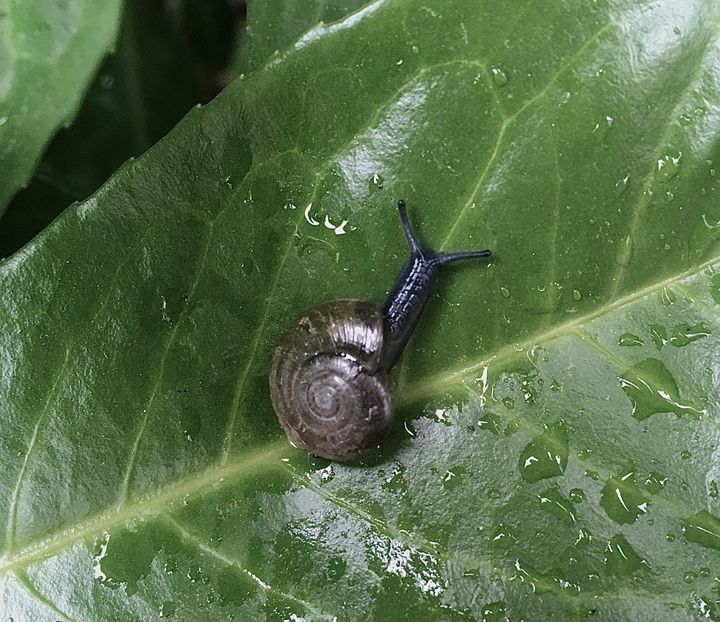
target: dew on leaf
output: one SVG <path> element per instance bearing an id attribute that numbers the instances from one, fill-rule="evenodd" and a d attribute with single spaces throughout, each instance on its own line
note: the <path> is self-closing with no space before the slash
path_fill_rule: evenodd
<path id="1" fill-rule="evenodd" d="M 577 289 L 574 289 L 572 293 L 573 300 L 578 301 L 580 301 L 582 297 L 582 293 Z"/>
<path id="2" fill-rule="evenodd" d="M 594 481 L 595 481 L 599 480 L 600 476 L 598 472 L 593 470 L 585 470 L 584 474 L 589 478 Z"/>
<path id="3" fill-rule="evenodd" d="M 502 68 L 495 66 L 491 67 L 491 73 L 493 82 L 498 86 L 505 86 L 508 82 L 508 77 L 506 73 Z"/>
<path id="4" fill-rule="evenodd" d="M 656 179 L 661 183 L 666 183 L 673 179 L 680 171 L 682 163 L 682 152 L 675 152 L 677 153 L 666 154 L 657 160 Z"/>
<path id="5" fill-rule="evenodd" d="M 442 481 L 443 487 L 447 490 L 453 490 L 462 484 L 464 476 L 467 475 L 468 470 L 461 466 L 457 466 L 446 470 Z"/>
<path id="6" fill-rule="evenodd" d="M 592 535 L 587 528 L 580 528 L 574 544 L 578 548 L 587 546 L 591 543 L 592 539 Z"/>
<path id="7" fill-rule="evenodd" d="M 683 532 L 687 541 L 699 544 L 705 547 L 720 550 L 720 520 L 714 515 L 706 511 L 701 511 L 693 516 L 682 521 Z"/>
<path id="8" fill-rule="evenodd" d="M 495 488 L 492 488 L 488 490 L 488 498 L 495 500 L 501 499 L 502 495 L 502 494 L 500 490 Z"/>
<path id="9" fill-rule="evenodd" d="M 616 182 L 615 186 L 615 190 L 617 195 L 622 195 L 629 187 L 631 179 L 629 175 L 621 179 Z M 629 237 L 625 239 L 629 239 Z"/>
<path id="10" fill-rule="evenodd" d="M 487 430 L 497 435 L 500 433 L 502 426 L 502 421 L 501 417 L 489 411 L 484 413 L 482 419 L 478 423 L 478 427 L 483 430 Z"/>
<path id="11" fill-rule="evenodd" d="M 629 262 L 632 252 L 632 239 L 630 234 L 621 241 L 617 247 L 615 257 L 616 264 L 620 266 L 625 266 Z"/>
<path id="12" fill-rule="evenodd" d="M 578 488 L 574 488 L 570 490 L 569 495 L 571 500 L 574 503 L 578 504 L 584 501 L 585 495 L 584 491 Z"/>
<path id="13" fill-rule="evenodd" d="M 619 337 L 618 344 L 619 346 L 628 347 L 633 347 L 645 345 L 644 344 L 643 340 L 632 333 L 626 332 Z"/>
<path id="14" fill-rule="evenodd" d="M 511 297 L 510 296 L 510 293 L 508 289 L 506 287 L 502 286 L 500 289 L 500 290 L 502 297 L 507 298 Z"/>
<path id="15" fill-rule="evenodd" d="M 505 614 L 507 609 L 507 604 L 503 601 L 496 601 L 484 605 L 482 609 L 482 622 L 503 622 L 507 619 Z"/>
<path id="16" fill-rule="evenodd" d="M 219 599 L 222 604 L 242 604 L 257 591 L 257 585 L 242 573 L 239 568 L 232 566 L 226 566 L 220 573 L 217 580 L 216 589 Z"/>
<path id="17" fill-rule="evenodd" d="M 574 507 L 568 499 L 564 498 L 557 488 L 551 487 L 546 490 L 537 496 L 539 503 L 539 507 L 544 511 L 555 516 L 567 525 L 572 525 L 576 523 L 577 519 Z"/>
<path id="18" fill-rule="evenodd" d="M 667 332 L 664 326 L 657 324 L 650 324 L 650 336 L 657 349 L 660 350 L 668 343 Z"/>
<path id="19" fill-rule="evenodd" d="M 668 478 L 667 476 L 661 474 L 656 471 L 652 471 L 646 479 L 644 483 L 647 490 L 652 494 L 656 494 L 663 490 L 667 482 Z"/>
<path id="20" fill-rule="evenodd" d="M 618 576 L 625 576 L 647 566 L 647 562 L 640 557 L 622 534 L 615 534 L 608 543 L 605 552 L 605 567 L 610 574 Z"/>
<path id="21" fill-rule="evenodd" d="M 711 498 L 717 498 L 719 493 L 718 485 L 716 481 L 715 480 L 711 480 L 708 487 L 708 493 Z"/>
<path id="22" fill-rule="evenodd" d="M 650 501 L 640 489 L 635 480 L 634 465 L 630 464 L 619 474 L 608 478 L 603 489 L 600 504 L 611 519 L 620 524 L 633 524 L 640 515 L 646 513 Z"/>
<path id="23" fill-rule="evenodd" d="M 685 460 L 689 460 L 692 456 L 691 452 L 688 450 L 683 450 L 680 455 L 681 459 Z"/>
<path id="24" fill-rule="evenodd" d="M 711 331 L 705 327 L 703 323 L 700 323 L 691 325 L 684 323 L 676 325 L 672 330 L 672 333 L 670 339 L 670 343 L 676 347 L 683 347 L 693 342 L 704 338 L 710 335 Z"/>
<path id="25" fill-rule="evenodd" d="M 567 465 L 569 450 L 567 429 L 563 422 L 559 421 L 534 438 L 521 452 L 518 464 L 521 475 L 526 482 L 534 482 L 563 474 Z"/>
<path id="26" fill-rule="evenodd" d="M 376 172 L 369 178 L 368 185 L 370 191 L 374 192 L 383 190 L 385 181 L 384 177 L 380 174 Z"/>
<path id="27" fill-rule="evenodd" d="M 676 300 L 676 296 L 673 290 L 668 287 L 664 287 L 660 294 L 660 299 L 661 303 L 668 306 L 674 304 Z"/>
<path id="28" fill-rule="evenodd" d="M 676 538 L 675 534 L 672 532 L 668 532 L 666 535 L 666 540 L 669 542 L 674 542 Z"/>
<path id="29" fill-rule="evenodd" d="M 176 610 L 176 604 L 172 601 L 166 601 L 161 605 L 159 613 L 160 618 L 169 618 L 173 616 Z"/>
<path id="30" fill-rule="evenodd" d="M 689 571 L 684 574 L 684 575 L 683 579 L 685 583 L 692 583 L 697 579 L 698 575 L 693 571 Z"/>
<path id="31" fill-rule="evenodd" d="M 703 412 L 692 403 L 681 398 L 675 379 L 662 361 L 654 358 L 648 358 L 626 370 L 620 378 L 622 388 L 630 400 L 633 406 L 632 415 L 636 420 L 643 420 L 657 413 L 673 413 L 678 416 L 689 415 L 698 419 Z"/>

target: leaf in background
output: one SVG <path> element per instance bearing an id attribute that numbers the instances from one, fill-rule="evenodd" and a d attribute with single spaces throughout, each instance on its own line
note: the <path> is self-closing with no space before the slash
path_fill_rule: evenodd
<path id="1" fill-rule="evenodd" d="M 208 89 L 203 86 L 190 56 L 157 8 L 143 0 L 129 0 L 126 4 L 116 52 L 106 60 L 94 82 L 72 127 L 58 134 L 37 168 L 32 183 L 14 198 L 0 224 L 0 256 L 8 256 L 37 234 L 71 202 L 87 198 L 127 159 L 141 154 L 166 134 L 191 107 L 209 99 Z"/>
<path id="2" fill-rule="evenodd" d="M 20 2 L 11 0 L 0 7 L 0 172 L 0 215 L 4 211 L 14 194 L 27 183 L 46 145 L 61 125 L 68 126 L 81 103 L 85 90 L 101 60 L 113 44 L 118 26 L 122 4 L 117 0 L 24 0 Z"/>
<path id="3" fill-rule="evenodd" d="M 189 117 L 145 156 L 125 166 L 90 200 L 70 210 L 0 268 L 2 290 L 0 492 L 3 603 L 8 616 L 35 620 L 176 619 L 451 620 L 522 619 L 688 620 L 718 616 L 717 571 L 720 530 L 717 465 L 720 268 L 717 188 L 720 8 L 705 2 L 602 0 L 571 11 L 566 5 L 498 4 L 486 9 L 457 0 L 430 1 L 420 6 L 377 0 L 339 23 L 326 25 Z M 379 453 L 357 466 L 315 461 L 287 446 L 268 402 L 267 373 L 272 344 L 295 313 L 318 301 L 349 296 L 382 300 L 407 252 L 393 203 L 404 195 L 424 243 L 439 249 L 493 248 L 497 258 L 485 269 L 470 265 L 447 271 L 395 375 L 400 419 Z"/>

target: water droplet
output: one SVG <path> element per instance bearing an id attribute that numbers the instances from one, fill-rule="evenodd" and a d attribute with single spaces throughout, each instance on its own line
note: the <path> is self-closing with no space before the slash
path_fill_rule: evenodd
<path id="1" fill-rule="evenodd" d="M 159 614 L 161 618 L 169 618 L 173 616 L 176 610 L 175 602 L 170 601 L 164 601 L 160 608 Z"/>
<path id="2" fill-rule="evenodd" d="M 694 515 L 694 516 L 683 521 L 683 532 L 687 541 L 699 544 L 705 547 L 720 550 L 720 519 L 706 511 L 701 511 Z"/>
<path id="3" fill-rule="evenodd" d="M 699 570 L 699 575 L 703 577 L 708 577 L 710 574 L 710 569 L 707 567 L 701 567 Z"/>
<path id="4" fill-rule="evenodd" d="M 671 191 L 667 191 L 665 194 L 665 198 L 666 202 L 670 203 L 674 201 L 675 199 L 675 194 Z"/>
<path id="5" fill-rule="evenodd" d="M 610 574 L 622 576 L 627 575 L 638 570 L 644 566 L 647 567 L 647 562 L 640 557 L 622 534 L 617 534 L 611 538 L 606 548 L 605 555 L 605 565 L 607 570 Z"/>
<path id="6" fill-rule="evenodd" d="M 584 471 L 584 475 L 589 478 L 595 481 L 599 480 L 600 475 L 597 471 L 591 470 L 589 469 Z"/>
<path id="7" fill-rule="evenodd" d="M 687 571 L 684 576 L 683 579 L 686 583 L 690 583 L 694 582 L 697 578 L 697 574 L 696 573 L 692 571 Z"/>
<path id="8" fill-rule="evenodd" d="M 659 473 L 656 471 L 652 471 L 646 479 L 645 484 L 646 489 L 652 494 L 657 494 L 663 490 L 668 480 L 668 477 Z"/>
<path id="9" fill-rule="evenodd" d="M 583 490 L 578 488 L 574 488 L 570 490 L 569 495 L 572 502 L 578 504 L 584 501 L 585 497 L 585 494 Z"/>
<path id="10" fill-rule="evenodd" d="M 503 496 L 502 495 L 501 491 L 495 488 L 492 488 L 488 490 L 488 498 L 496 500 L 501 498 Z"/>
<path id="11" fill-rule="evenodd" d="M 633 524 L 640 515 L 646 513 L 650 500 L 646 498 L 638 486 L 635 480 L 634 465 L 631 464 L 618 475 L 610 477 L 603 488 L 600 504 L 611 519 L 620 524 Z"/>
<path id="12" fill-rule="evenodd" d="M 492 79 L 494 83 L 498 86 L 505 86 L 508 82 L 508 77 L 505 71 L 497 66 L 493 66 L 491 69 Z"/>
<path id="13" fill-rule="evenodd" d="M 676 347 L 683 347 L 693 342 L 711 335 L 711 331 L 705 327 L 703 323 L 691 325 L 684 323 L 675 326 L 672 330 L 672 334 L 670 338 L 670 343 Z"/>
<path id="14" fill-rule="evenodd" d="M 680 395 L 675 379 L 662 361 L 650 357 L 628 369 L 620 378 L 622 388 L 633 405 L 632 416 L 638 420 L 643 420 L 657 413 L 673 413 L 679 416 L 687 414 L 697 419 L 704 411 L 700 410 L 692 403 L 684 400 Z"/>
<path id="15" fill-rule="evenodd" d="M 555 379 L 553 379 L 550 386 L 551 391 L 555 392 L 559 392 L 562 388 L 560 383 Z"/>
<path id="16" fill-rule="evenodd" d="M 659 159 L 657 161 L 656 178 L 661 183 L 666 183 L 673 179 L 679 172 L 681 168 L 683 153 L 678 151 L 677 153 L 664 155 Z"/>
<path id="17" fill-rule="evenodd" d="M 630 185 L 631 177 L 626 175 L 625 177 L 617 181 L 615 185 L 615 190 L 617 195 L 619 196 L 625 193 L 627 189 L 628 189 Z"/>
<path id="18" fill-rule="evenodd" d="M 629 333 L 625 333 L 619 337 L 618 344 L 619 346 L 628 347 L 632 347 L 641 346 L 645 344 L 640 338 L 633 334 L 628 332 Z"/>
<path id="19" fill-rule="evenodd" d="M 569 451 L 568 444 L 568 436 L 565 424 L 561 421 L 554 424 L 541 434 L 535 437 L 522 451 L 519 458 L 519 470 L 524 480 L 531 483 L 563 474 L 567 465 Z"/>
<path id="20" fill-rule="evenodd" d="M 593 134 L 598 142 L 604 142 L 607 138 L 614 124 L 614 118 L 609 116 L 605 116 L 602 120 L 596 123 L 593 128 Z"/>
<path id="21" fill-rule="evenodd" d="M 514 399 L 510 396 L 506 396 L 501 399 L 503 405 L 509 410 L 510 410 L 514 409 L 515 403 Z"/>
<path id="22" fill-rule="evenodd" d="M 503 622 L 507 619 L 505 615 L 507 608 L 507 604 L 503 601 L 499 601 L 485 604 L 482 609 L 482 618 L 483 622 Z"/>
<path id="23" fill-rule="evenodd" d="M 483 417 L 478 423 L 478 427 L 483 430 L 488 430 L 494 434 L 499 435 L 502 427 L 502 418 L 492 412 L 486 411 L 483 416 Z"/>
<path id="24" fill-rule="evenodd" d="M 592 540 L 592 536 L 587 528 L 582 527 L 579 531 L 576 539 L 573 546 L 580 547 L 584 547 L 590 544 Z"/>
<path id="25" fill-rule="evenodd" d="M 625 266 L 629 262 L 632 252 L 632 239 L 629 234 L 622 240 L 621 240 L 616 249 L 615 259 L 616 263 L 621 266 Z"/>
<path id="26" fill-rule="evenodd" d="M 229 603 L 238 605 L 243 603 L 257 591 L 257 585 L 249 582 L 245 576 L 241 573 L 240 569 L 234 566 L 226 566 L 221 571 L 217 579 L 216 590 L 221 603 Z"/>
<path id="27" fill-rule="evenodd" d="M 505 437 L 509 437 L 513 435 L 520 430 L 520 426 L 519 422 L 515 420 L 511 420 L 507 425 L 503 433 Z"/>
<path id="28" fill-rule="evenodd" d="M 547 489 L 537 497 L 539 501 L 540 508 L 546 512 L 555 516 L 567 525 L 572 525 L 576 523 L 577 519 L 573 505 L 569 500 L 564 498 L 557 488 L 552 487 Z"/>
<path id="29" fill-rule="evenodd" d="M 582 297 L 582 295 L 580 291 L 576 289 L 574 289 L 572 295 L 574 300 L 576 301 L 580 301 Z"/>
<path id="30" fill-rule="evenodd" d="M 589 459 L 592 454 L 592 450 L 588 448 L 583 448 L 585 449 L 581 449 L 578 453 L 578 458 L 583 461 Z"/>
<path id="31" fill-rule="evenodd" d="M 651 324 L 650 329 L 650 336 L 657 349 L 660 350 L 668 343 L 667 332 L 664 326 L 657 324 Z"/>
<path id="32" fill-rule="evenodd" d="M 497 530 L 492 537 L 491 540 L 493 543 L 501 545 L 505 547 L 517 540 L 517 537 L 511 528 L 500 522 Z"/>
<path id="33" fill-rule="evenodd" d="M 716 304 L 720 304 L 720 273 L 718 273 L 713 275 L 711 279 L 710 290 L 711 295 Z"/>
<path id="34" fill-rule="evenodd" d="M 368 185 L 370 192 L 375 192 L 383 190 L 385 181 L 384 177 L 380 174 L 376 172 L 371 176 L 369 180 Z"/>
<path id="35" fill-rule="evenodd" d="M 504 286 L 500 288 L 501 295 L 505 298 L 509 298 L 510 297 L 510 293 L 508 289 Z"/>
<path id="36" fill-rule="evenodd" d="M 680 455 L 681 459 L 685 460 L 689 460 L 692 456 L 691 452 L 688 450 L 683 450 Z"/>
<path id="37" fill-rule="evenodd" d="M 156 553 L 154 543 L 149 529 L 142 528 L 136 532 L 123 527 L 111 535 L 106 532 L 104 538 L 100 541 L 98 554 L 94 557 L 94 575 L 103 585 L 115 589 L 124 586 L 127 595 L 131 596 L 137 592 L 137 583 L 150 572 L 152 563 Z"/>
<path id="38" fill-rule="evenodd" d="M 467 474 L 467 469 L 461 466 L 457 466 L 451 468 L 446 471 L 442 481 L 443 487 L 447 490 L 453 490 L 462 484 L 464 476 Z"/>
<path id="39" fill-rule="evenodd" d="M 711 498 L 717 498 L 719 493 L 718 486 L 717 482 L 715 480 L 711 480 L 709 487 L 708 493 Z"/>
<path id="40" fill-rule="evenodd" d="M 664 287 L 660 295 L 660 299 L 661 303 L 668 306 L 674 304 L 676 300 L 676 296 L 672 289 L 668 287 Z"/>
<path id="41" fill-rule="evenodd" d="M 672 532 L 668 532 L 666 535 L 666 541 L 670 542 L 674 542 L 676 538 L 675 534 Z"/>
<path id="42" fill-rule="evenodd" d="M 187 304 L 187 298 L 180 290 L 174 289 L 169 289 L 165 294 L 160 296 L 160 313 L 162 322 L 171 327 L 175 325 Z"/>

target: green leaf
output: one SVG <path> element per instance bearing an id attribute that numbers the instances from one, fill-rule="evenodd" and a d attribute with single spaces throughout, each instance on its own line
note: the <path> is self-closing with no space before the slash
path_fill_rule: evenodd
<path id="1" fill-rule="evenodd" d="M 16 192 L 27 183 L 44 148 L 61 125 L 68 126 L 79 107 L 85 90 L 100 62 L 113 44 L 119 20 L 122 3 L 116 0 L 21 0 L 7 0 L 0 9 L 0 171 L 0 215 Z"/>
<path id="2" fill-rule="evenodd" d="M 719 506 L 717 483 L 719 220 L 714 162 L 718 157 L 720 7 L 705 2 L 600 1 L 574 9 L 528 2 L 487 6 L 449 0 L 416 4 L 378 0 L 338 23 L 321 26 L 250 77 L 234 83 L 207 108 L 195 111 L 145 156 L 124 166 L 92 199 L 70 210 L 1 267 L 0 494 L 3 603 L 7 617 L 38 620 L 237 619 L 439 620 L 526 619 L 686 620 L 716 616 Z M 358 297 L 381 301 L 408 252 L 393 204 L 403 195 L 424 243 L 435 249 L 493 248 L 493 263 L 447 269 L 395 376 L 399 412 L 395 428 L 378 453 L 355 465 L 329 464 L 289 448 L 269 405 L 267 374 L 272 347 L 284 327 L 302 308 L 330 298 Z M 676 340 L 656 345 L 657 325 Z"/>
<path id="3" fill-rule="evenodd" d="M 313 28 L 324 23 L 336 22 L 367 4 L 366 0 L 323 0 L 310 3 L 300 3 L 289 0 L 254 0 L 248 4 L 247 27 L 247 36 L 241 40 L 242 48 L 238 51 L 239 59 L 236 63 L 243 71 L 251 71 L 259 67 L 275 53 L 284 50 L 294 42 Z"/>
<path id="4" fill-rule="evenodd" d="M 192 106 L 208 100 L 209 96 L 193 67 L 192 58 L 159 10 L 144 0 L 129 0 L 125 5 L 121 28 L 115 52 L 103 64 L 86 97 L 74 124 L 55 138 L 37 167 L 32 181 L 27 188 L 16 195 L 0 223 L 0 256 L 7 256 L 22 246 L 54 219 L 70 202 L 84 199 L 98 189 L 118 167 L 131 157 L 140 155 L 167 133 Z"/>

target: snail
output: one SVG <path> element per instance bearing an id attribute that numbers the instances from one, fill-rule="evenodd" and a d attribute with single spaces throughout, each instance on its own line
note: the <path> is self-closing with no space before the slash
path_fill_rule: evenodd
<path id="1" fill-rule="evenodd" d="M 393 416 L 393 397 L 388 372 L 398 360 L 416 325 L 441 267 L 456 261 L 490 256 L 490 251 L 440 253 L 421 247 L 409 223 L 405 202 L 400 199 L 398 209 L 411 254 L 383 305 L 370 301 L 344 299 L 327 302 L 306 311 L 284 333 L 274 351 L 270 375 L 271 400 L 279 421 L 293 444 L 321 457 L 341 461 L 352 460 L 377 445 L 390 426 Z"/>

